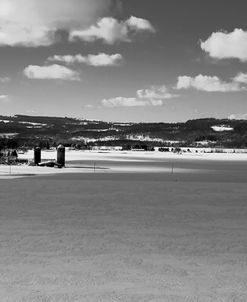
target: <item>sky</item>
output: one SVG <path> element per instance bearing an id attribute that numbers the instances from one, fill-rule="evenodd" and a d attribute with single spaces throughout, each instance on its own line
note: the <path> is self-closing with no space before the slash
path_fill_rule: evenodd
<path id="1" fill-rule="evenodd" d="M 135 122 L 181 122 L 191 119 L 211 117 L 237 119 L 247 119 L 247 21 L 246 16 L 247 4 L 245 0 L 219 0 L 213 1 L 197 0 L 39 0 L 0 0 L 0 115 L 26 114 L 31 115 L 63 116 L 108 121 Z"/>

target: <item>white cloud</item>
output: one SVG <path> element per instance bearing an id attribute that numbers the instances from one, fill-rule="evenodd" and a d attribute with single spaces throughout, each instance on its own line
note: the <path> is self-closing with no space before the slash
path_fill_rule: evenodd
<path id="1" fill-rule="evenodd" d="M 224 59 L 235 58 L 240 60 L 244 62 L 247 61 L 247 31 L 240 29 L 236 28 L 234 31 L 229 33 L 225 32 L 216 32 L 212 33 L 210 37 L 205 41 L 201 43 L 201 48 L 206 52 L 213 58 L 220 59 Z"/>
<path id="2" fill-rule="evenodd" d="M 101 53 L 97 55 L 88 55 L 87 58 L 87 64 L 94 66 L 111 66 L 118 65 L 122 62 L 123 58 L 121 54 L 117 54 L 109 55 L 102 53 Z"/>
<path id="3" fill-rule="evenodd" d="M 119 97 L 114 97 L 116 98 L 104 99 L 102 100 L 102 104 L 106 107 L 117 107 L 121 106 L 128 107 L 139 106 L 141 105 L 142 107 L 142 104 L 138 102 L 139 101 L 135 98 Z"/>
<path id="4" fill-rule="evenodd" d="M 124 23 L 120 22 L 117 20 L 113 18 L 109 17 L 107 17 L 100 19 L 97 23 L 97 25 L 93 25 L 87 29 L 83 30 L 76 30 L 71 32 L 70 35 L 70 40 L 75 40 L 77 39 L 87 41 L 89 42 L 101 39 L 107 43 L 112 44 L 116 41 L 130 41 L 128 37 L 128 30 Z"/>
<path id="5" fill-rule="evenodd" d="M 87 104 L 82 107 L 89 109 L 95 108 L 94 107 L 94 105 L 90 104 Z"/>
<path id="6" fill-rule="evenodd" d="M 236 77 L 235 76 L 233 80 L 236 82 L 240 83 L 247 84 L 247 73 L 239 73 Z"/>
<path id="7" fill-rule="evenodd" d="M 247 88 L 246 87 L 242 87 L 239 82 L 236 82 L 233 78 L 233 81 L 228 83 L 223 81 L 219 78 L 216 76 L 210 76 L 202 75 L 200 74 L 193 78 L 194 77 L 186 76 L 179 76 L 178 79 L 176 88 L 179 89 L 188 89 L 193 88 L 197 90 L 209 92 L 235 92 L 240 91 L 247 90 Z"/>
<path id="8" fill-rule="evenodd" d="M 78 81 L 80 80 L 80 76 L 78 72 L 68 68 L 60 65 L 54 64 L 55 65 L 45 66 L 29 65 L 29 66 L 25 68 L 23 72 L 26 77 L 30 79 L 42 79 L 63 80 Z"/>
<path id="9" fill-rule="evenodd" d="M 91 55 L 83 56 L 80 54 L 74 55 L 65 55 L 63 56 L 59 55 L 55 55 L 51 57 L 48 58 L 48 61 L 57 62 L 62 62 L 68 64 L 78 63 L 82 63 L 93 66 L 115 66 L 121 64 L 123 58 L 121 54 L 113 54 L 111 55 L 103 53 L 100 53 L 96 55 L 89 54 Z"/>
<path id="10" fill-rule="evenodd" d="M 151 23 L 147 20 L 142 18 L 138 18 L 134 16 L 131 16 L 125 23 L 130 29 L 138 31 L 147 31 L 155 33 L 155 30 Z"/>
<path id="11" fill-rule="evenodd" d="M 244 119 L 242 120 L 247 119 L 247 113 L 240 113 L 238 114 L 232 114 L 228 116 L 228 119 L 233 120 L 239 120 Z"/>
<path id="12" fill-rule="evenodd" d="M 0 102 L 4 103 L 8 103 L 9 101 L 9 96 L 7 95 L 0 95 Z"/>
<path id="13" fill-rule="evenodd" d="M 162 106 L 163 105 L 163 101 L 161 100 L 149 99 L 151 100 L 147 100 L 147 105 L 154 106 Z"/>
<path id="14" fill-rule="evenodd" d="M 134 107 L 153 106 L 160 106 L 164 103 L 160 100 L 142 100 L 135 98 L 118 97 L 114 97 L 116 98 L 104 99 L 102 101 L 103 106 L 112 108 L 115 107 Z"/>
<path id="15" fill-rule="evenodd" d="M 136 97 L 127 98 L 125 97 L 118 97 L 107 99 L 102 100 L 102 104 L 106 107 L 125 107 L 156 106 L 161 106 L 164 104 L 164 100 L 166 99 L 170 99 L 179 96 L 174 94 L 169 93 L 169 92 L 166 86 L 152 86 L 148 89 L 143 89 L 137 90 L 136 95 Z"/>
<path id="16" fill-rule="evenodd" d="M 0 77 L 0 83 L 6 83 L 10 82 L 11 79 L 8 77 Z"/>
<path id="17" fill-rule="evenodd" d="M 169 92 L 166 86 L 151 86 L 151 88 L 147 89 L 142 89 L 137 91 L 137 96 L 142 99 L 170 99 L 178 96 L 179 95 L 172 94 Z"/>
<path id="18" fill-rule="evenodd" d="M 81 40 L 91 42 L 97 40 L 102 40 L 108 44 L 113 44 L 119 41 L 130 42 L 132 34 L 134 34 L 145 31 L 154 33 L 155 29 L 154 28 L 149 21 L 141 18 L 137 18 L 133 16 L 125 21 L 119 21 L 114 18 L 110 17 L 105 17 L 99 20 L 96 25 L 92 25 L 92 26 L 86 29 L 78 30 L 71 31 L 70 36 L 70 40 Z"/>
<path id="19" fill-rule="evenodd" d="M 8 29 L 4 28 L 4 29 L 5 30 L 0 32 L 0 45 L 4 45 L 13 46 L 17 45 L 34 47 L 41 46 L 48 46 L 52 44 L 55 39 L 55 31 L 50 31 L 47 27 L 25 28 L 20 28 L 18 27 L 20 26 L 12 24 L 14 25 L 8 25 Z"/>
<path id="20" fill-rule="evenodd" d="M 114 3 L 117 5 L 118 1 L 106 0 L 51 0 L 47 1 L 35 0 L 0 0 L 0 45 L 16 46 L 15 45 L 38 47 L 36 46 L 47 46 L 53 44 L 56 40 L 56 32 L 59 30 L 65 30 L 69 32 L 76 29 L 87 27 L 100 17 L 110 12 Z"/>
<path id="21" fill-rule="evenodd" d="M 51 0 L 47 1 L 35 0 L 0 0 L 0 46 L 23 46 L 27 47 L 50 46 L 60 39 L 59 31 L 64 31 L 69 34 L 70 40 L 79 39 L 87 41 L 93 41 L 97 39 L 101 39 L 107 43 L 112 44 L 116 41 L 130 41 L 133 34 L 146 31 L 151 32 L 155 32 L 154 28 L 149 21 L 141 18 L 131 17 L 125 21 L 119 21 L 111 17 L 102 17 L 110 14 L 114 11 L 119 10 L 121 0 Z"/>

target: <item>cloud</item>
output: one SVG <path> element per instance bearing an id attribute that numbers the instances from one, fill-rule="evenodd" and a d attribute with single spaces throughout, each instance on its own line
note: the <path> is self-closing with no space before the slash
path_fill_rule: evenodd
<path id="1" fill-rule="evenodd" d="M 150 32 L 155 33 L 155 29 L 152 25 L 148 20 L 142 18 L 138 18 L 134 16 L 131 16 L 130 18 L 125 21 L 125 23 L 130 29 L 138 32 L 141 31 L 146 31 Z"/>
<path id="2" fill-rule="evenodd" d="M 113 66 L 120 65 L 122 62 L 123 58 L 121 54 L 113 54 L 111 55 L 103 53 L 100 53 L 96 55 L 89 54 L 91 55 L 83 56 L 80 54 L 74 55 L 65 55 L 63 56 L 59 55 L 55 55 L 51 57 L 48 58 L 48 61 L 57 62 L 62 62 L 68 64 L 78 63 L 82 63 L 93 66 Z"/>
<path id="3" fill-rule="evenodd" d="M 235 76 L 233 80 L 236 82 L 240 83 L 247 84 L 247 73 L 239 73 L 236 77 Z"/>
<path id="4" fill-rule="evenodd" d="M 137 90 L 136 95 L 136 97 L 127 98 L 125 97 L 118 97 L 107 99 L 102 100 L 102 102 L 103 106 L 108 107 L 125 107 L 156 106 L 161 106 L 164 104 L 164 100 L 167 99 L 172 99 L 170 98 L 178 97 L 178 95 L 174 95 L 170 93 L 166 87 L 167 86 L 152 86 L 148 89 L 143 89 Z"/>
<path id="5" fill-rule="evenodd" d="M 228 119 L 233 120 L 242 120 L 247 119 L 247 113 L 242 113 L 238 114 L 232 114 L 228 116 Z"/>
<path id="6" fill-rule="evenodd" d="M 179 96 L 174 94 L 169 93 L 169 92 L 166 86 L 151 86 L 151 88 L 149 89 L 142 89 L 137 91 L 137 96 L 142 99 L 169 99 Z"/>
<path id="7" fill-rule="evenodd" d="M 201 48 L 206 52 L 213 58 L 220 59 L 225 59 L 234 58 L 238 59 L 243 62 L 247 62 L 247 31 L 240 29 L 236 28 L 234 31 L 229 33 L 225 32 L 216 32 L 212 33 L 210 37 L 205 41 L 201 43 Z"/>
<path id="8" fill-rule="evenodd" d="M 115 107 L 134 107 L 153 106 L 160 106 L 164 103 L 160 100 L 142 100 L 135 98 L 118 97 L 114 97 L 116 98 L 104 99 L 102 101 L 103 106 L 112 108 Z"/>
<path id="9" fill-rule="evenodd" d="M 12 80 L 8 77 L 0 77 L 0 83 L 7 83 L 11 81 Z"/>
<path id="10" fill-rule="evenodd" d="M 7 95 L 0 95 L 0 102 L 4 103 L 8 103 L 10 100 L 9 101 L 9 96 Z"/>
<path id="11" fill-rule="evenodd" d="M 137 33 L 142 32 L 155 32 L 154 28 L 148 20 L 132 16 L 127 21 L 119 21 L 112 17 L 102 17 L 111 15 L 121 10 L 121 0 L 51 0 L 47 1 L 35 0 L 0 0 L 0 46 L 17 46 L 30 47 L 49 46 L 60 40 L 63 35 L 60 33 L 67 32 L 71 41 L 75 40 L 92 41 L 100 39 L 109 44 L 112 44 L 117 41 L 131 41 L 131 37 Z"/>
<path id="12" fill-rule="evenodd" d="M 82 106 L 87 109 L 91 109 L 94 108 L 94 105 L 90 104 L 87 104 Z"/>
<path id="13" fill-rule="evenodd" d="M 93 25 L 86 29 L 78 30 L 71 31 L 70 36 L 71 41 L 77 40 L 81 40 L 85 41 L 90 42 L 97 40 L 103 40 L 107 44 L 113 44 L 120 41 L 127 42 L 131 42 L 133 34 L 136 34 L 142 32 L 149 32 L 154 33 L 155 29 L 148 20 L 132 16 L 125 21 L 119 21 L 114 18 L 110 17 L 105 17 L 97 21 L 96 25 Z"/>
<path id="14" fill-rule="evenodd" d="M 59 80 L 80 81 L 80 76 L 78 72 L 68 68 L 60 65 L 54 64 L 55 65 L 45 66 L 29 65 L 29 66 L 25 68 L 23 72 L 26 77 L 30 79 L 46 79 Z"/>
<path id="15" fill-rule="evenodd" d="M 193 88 L 197 90 L 209 92 L 234 92 L 247 90 L 247 88 L 240 85 L 240 82 L 237 82 L 235 79 L 231 80 L 233 81 L 228 83 L 223 81 L 219 78 L 216 76 L 210 76 L 202 75 L 200 74 L 193 78 L 194 77 L 186 76 L 179 76 L 178 79 L 176 87 L 178 89 L 188 89 Z"/>
<path id="16" fill-rule="evenodd" d="M 0 45 L 17 46 L 15 45 L 34 47 L 52 45 L 57 39 L 57 32 L 60 30 L 70 31 L 87 27 L 100 17 L 111 12 L 114 8 L 118 6 L 118 0 L 51 0 L 47 1 L 35 0 L 0 0 Z"/>

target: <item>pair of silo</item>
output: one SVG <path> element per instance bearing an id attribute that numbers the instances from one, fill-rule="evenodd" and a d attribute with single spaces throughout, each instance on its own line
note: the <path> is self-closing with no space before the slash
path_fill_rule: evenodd
<path id="1" fill-rule="evenodd" d="M 63 167 L 65 166 L 65 148 L 64 146 L 60 144 L 57 148 L 57 164 Z M 34 163 L 35 165 L 39 165 L 41 162 L 41 148 L 39 147 L 35 147 L 34 150 Z"/>

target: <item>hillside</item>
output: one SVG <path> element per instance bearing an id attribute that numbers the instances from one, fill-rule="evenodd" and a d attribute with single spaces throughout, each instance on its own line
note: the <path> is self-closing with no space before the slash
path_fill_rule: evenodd
<path id="1" fill-rule="evenodd" d="M 38 144 L 43 147 L 55 145 L 62 142 L 67 145 L 72 145 L 76 144 L 85 145 L 130 145 L 144 143 L 148 145 L 167 146 L 171 145 L 182 146 L 194 146 L 198 145 L 205 146 L 240 147 L 247 147 L 247 120 L 241 120 L 217 119 L 210 118 L 191 120 L 184 123 L 122 123 L 95 121 L 64 117 L 33 116 L 19 115 L 13 116 L 0 116 L 0 138 L 1 146 L 5 145 L 32 146 Z"/>

